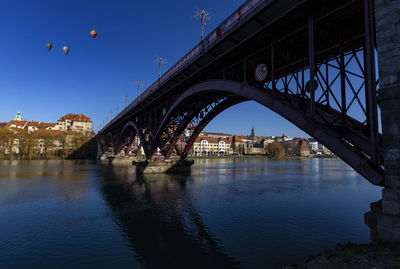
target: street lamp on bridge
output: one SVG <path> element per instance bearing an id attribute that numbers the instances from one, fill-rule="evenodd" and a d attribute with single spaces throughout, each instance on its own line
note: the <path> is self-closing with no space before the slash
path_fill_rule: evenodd
<path id="1" fill-rule="evenodd" d="M 206 24 L 205 20 L 210 20 L 210 14 L 206 11 L 204 9 L 200 10 L 197 9 L 194 13 L 193 17 L 196 18 L 200 18 L 201 22 L 201 40 L 203 40 L 204 36 L 204 28 Z"/>
<path id="2" fill-rule="evenodd" d="M 165 59 L 161 57 L 159 57 L 153 62 L 158 63 L 159 67 L 159 72 L 158 77 L 159 81 L 161 77 L 161 71 L 162 65 L 166 63 Z"/>
<path id="3" fill-rule="evenodd" d="M 141 81 L 138 81 L 136 84 L 138 88 L 138 98 L 139 100 L 140 92 L 140 86 L 142 85 Z"/>
<path id="4" fill-rule="evenodd" d="M 127 95 L 123 96 L 123 97 L 125 101 L 125 109 L 127 105 L 127 103 L 128 95 Z"/>

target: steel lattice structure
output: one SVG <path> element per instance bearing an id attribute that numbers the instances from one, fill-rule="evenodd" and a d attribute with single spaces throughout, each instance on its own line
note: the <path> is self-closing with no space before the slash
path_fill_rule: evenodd
<path id="1" fill-rule="evenodd" d="M 373 0 L 339 0 L 335 1 L 289 0 L 249 0 L 238 9 L 140 96 L 113 119 L 98 133 L 102 153 L 129 155 L 137 155 L 141 147 L 147 159 L 151 159 L 155 153 L 159 153 L 165 158 L 185 158 L 198 135 L 213 118 L 226 109 L 241 102 L 254 100 L 279 114 L 322 143 L 371 182 L 379 185 L 383 184 L 384 164 L 381 155 L 381 135 L 378 128 L 378 118 L 376 60 Z M 255 71 L 260 64 L 268 66 L 268 73 L 262 82 L 255 78 Z M 193 131 L 190 136 L 185 135 L 185 130 L 190 127 Z"/>

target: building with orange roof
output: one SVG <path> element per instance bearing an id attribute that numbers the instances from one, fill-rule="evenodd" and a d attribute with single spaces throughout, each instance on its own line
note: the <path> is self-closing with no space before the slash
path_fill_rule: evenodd
<path id="1" fill-rule="evenodd" d="M 211 136 L 198 136 L 195 141 L 190 153 L 190 155 L 197 156 L 221 156 L 230 155 L 232 154 L 231 145 L 229 141 L 229 138 L 215 137 Z"/>
<path id="2" fill-rule="evenodd" d="M 83 132 L 84 134 L 89 136 L 92 132 L 92 120 L 88 117 L 81 113 L 77 114 L 69 113 L 59 118 L 59 119 L 55 128 L 57 130 L 62 130 L 67 131 L 69 130 Z"/>
<path id="3" fill-rule="evenodd" d="M 306 142 L 302 139 L 301 139 L 299 143 L 299 153 L 301 157 L 306 157 L 310 156 L 310 148 L 308 147 Z"/>
<path id="4" fill-rule="evenodd" d="M 234 154 L 243 155 L 245 152 L 245 143 L 238 135 L 234 135 L 232 138 L 232 141 L 231 146 Z"/>
<path id="5" fill-rule="evenodd" d="M 59 119 L 57 123 L 47 123 L 40 121 L 33 121 L 23 120 L 19 111 L 17 113 L 13 120 L 6 122 L 0 123 L 0 127 L 4 127 L 20 129 L 25 129 L 29 132 L 33 132 L 39 130 L 53 130 L 66 131 L 70 130 L 83 132 L 87 136 L 93 136 L 92 123 L 91 119 L 82 114 L 67 114 L 63 116 Z"/>
<path id="6" fill-rule="evenodd" d="M 8 122 L 0 123 L 0 127 L 4 127 L 20 129 L 25 129 L 29 131 L 27 132 L 31 132 L 43 129 L 44 130 L 54 130 L 56 126 L 56 123 L 45 123 L 41 121 L 33 121 L 23 120 L 19 111 L 17 113 L 13 120 L 11 120 Z"/>

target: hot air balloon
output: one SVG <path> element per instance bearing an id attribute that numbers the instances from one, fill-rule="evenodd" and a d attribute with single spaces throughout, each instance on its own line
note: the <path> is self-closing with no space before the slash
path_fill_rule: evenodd
<path id="1" fill-rule="evenodd" d="M 66 46 L 64 46 L 63 48 L 63 52 L 65 53 L 66 56 L 69 52 L 70 50 L 70 47 Z"/>
<path id="2" fill-rule="evenodd" d="M 48 43 L 47 42 L 46 47 L 48 50 L 49 52 L 52 48 L 52 43 Z"/>
<path id="3" fill-rule="evenodd" d="M 97 31 L 96 30 L 92 30 L 90 33 L 90 35 L 94 38 L 96 38 L 97 34 Z"/>

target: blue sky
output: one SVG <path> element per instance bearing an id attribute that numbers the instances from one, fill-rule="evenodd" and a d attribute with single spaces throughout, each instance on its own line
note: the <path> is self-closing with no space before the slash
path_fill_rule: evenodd
<path id="1" fill-rule="evenodd" d="M 141 80 L 143 84 L 142 92 L 157 78 L 158 70 L 154 61 L 157 56 L 165 57 L 167 63 L 163 68 L 164 72 L 197 44 L 200 38 L 200 22 L 191 17 L 195 8 L 203 8 L 210 12 L 212 17 L 206 28 L 206 34 L 214 28 L 244 2 L 239 0 L 167 1 L 128 1 L 72 0 L 68 1 L 50 0 L 0 1 L 0 121 L 10 121 L 19 109 L 23 119 L 56 122 L 58 118 L 67 113 L 83 113 L 92 118 L 95 128 L 109 115 L 111 110 L 115 114 L 117 104 L 124 106 L 123 96 L 127 93 L 131 102 L 137 94 L 136 81 Z M 283 133 L 293 136 L 308 136 L 292 124 L 266 108 L 254 102 L 247 102 L 231 108 L 222 113 L 206 127 L 206 131 L 248 134 L 253 125 L 258 135 L 279 135 Z M 89 33 L 91 29 L 96 29 L 99 33 L 96 39 L 92 39 Z M 72 49 L 66 57 L 63 53 L 62 48 L 65 44 Z M 49 52 L 44 45 L 48 42 L 53 43 L 53 49 Z"/>

